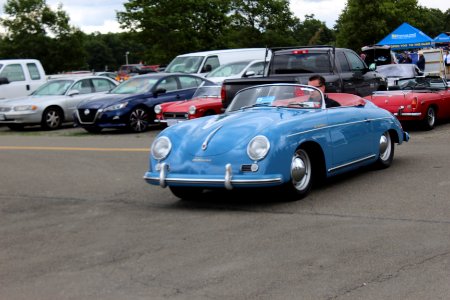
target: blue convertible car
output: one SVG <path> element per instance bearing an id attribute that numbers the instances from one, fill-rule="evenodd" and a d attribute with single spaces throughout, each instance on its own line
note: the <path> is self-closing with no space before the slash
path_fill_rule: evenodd
<path id="1" fill-rule="evenodd" d="M 296 84 L 271 84 L 251 87 L 240 91 L 236 96 L 224 114 L 205 117 L 177 124 L 162 131 L 153 142 L 151 148 L 149 169 L 143 177 L 148 183 L 164 187 L 169 186 L 173 194 L 180 198 L 189 199 L 195 198 L 206 189 L 216 188 L 271 187 L 279 186 L 286 195 L 299 199 L 307 195 L 311 188 L 313 182 L 369 164 L 374 164 L 380 168 L 389 167 L 393 160 L 395 143 L 399 144 L 410 139 L 408 133 L 404 132 L 398 120 L 389 112 L 379 108 L 369 101 L 351 94 L 329 94 L 328 96 L 342 104 L 338 107 L 326 108 L 323 94 L 314 87 Z"/>

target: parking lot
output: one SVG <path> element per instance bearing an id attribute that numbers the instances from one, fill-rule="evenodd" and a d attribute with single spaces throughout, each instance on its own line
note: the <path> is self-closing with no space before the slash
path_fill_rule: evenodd
<path id="1" fill-rule="evenodd" d="M 30 129 L 16 133 L 0 126 L 0 299 L 447 299 L 450 292 L 450 204 L 450 122 L 429 131 L 411 130 L 411 141 L 395 148 L 394 163 L 390 168 L 378 171 L 366 169 L 335 178 L 315 190 L 304 200 L 289 203 L 273 194 L 268 201 L 265 195 L 251 191 L 244 193 L 210 193 L 198 201 L 180 201 L 166 189 L 146 184 L 142 177 L 147 168 L 149 146 L 160 130 L 156 128 L 140 134 L 106 131 L 94 136 L 71 126 L 54 132 Z"/>

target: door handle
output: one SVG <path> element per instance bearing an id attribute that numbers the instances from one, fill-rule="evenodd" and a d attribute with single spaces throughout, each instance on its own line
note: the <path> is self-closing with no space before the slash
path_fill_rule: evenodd
<path id="1" fill-rule="evenodd" d="M 29 92 L 30 88 L 30 85 L 27 84 L 26 86 L 26 90 L 28 90 Z"/>

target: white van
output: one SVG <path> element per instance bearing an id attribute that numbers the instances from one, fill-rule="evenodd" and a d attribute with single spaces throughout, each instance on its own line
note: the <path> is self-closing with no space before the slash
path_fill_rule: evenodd
<path id="1" fill-rule="evenodd" d="M 47 80 L 44 69 L 39 61 L 34 59 L 10 59 L 6 60 L 0 60 L 0 101 L 4 99 L 15 98 L 29 95 Z"/>
<path id="2" fill-rule="evenodd" d="M 228 63 L 251 59 L 259 59 L 264 60 L 267 54 L 267 60 L 270 60 L 270 50 L 263 48 L 242 48 L 240 49 L 216 50 L 192 53 L 179 55 L 172 60 L 170 64 L 166 67 L 165 72 L 170 73 L 194 73 L 203 76 L 220 66 Z"/>

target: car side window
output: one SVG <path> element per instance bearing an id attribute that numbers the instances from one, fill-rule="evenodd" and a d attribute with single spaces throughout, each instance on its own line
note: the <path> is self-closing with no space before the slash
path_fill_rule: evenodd
<path id="1" fill-rule="evenodd" d="M 171 76 L 172 77 L 168 77 L 162 80 L 161 81 L 158 85 L 156 89 L 160 89 L 161 88 L 166 90 L 166 92 L 174 91 L 178 89 L 178 85 L 175 77 Z"/>
<path id="2" fill-rule="evenodd" d="M 180 76 L 179 79 L 181 85 L 181 89 L 186 89 L 198 87 L 202 81 L 203 80 L 194 77 L 186 76 Z"/>
<path id="3" fill-rule="evenodd" d="M 264 67 L 264 62 L 259 62 L 254 64 L 248 68 L 247 72 L 252 71 L 256 72 L 255 73 L 255 75 L 263 75 Z"/>
<path id="4" fill-rule="evenodd" d="M 208 65 L 212 66 L 211 67 L 211 70 L 213 70 L 220 66 L 220 62 L 217 56 L 208 56 L 204 64 L 204 68 Z"/>
<path id="5" fill-rule="evenodd" d="M 73 90 L 78 90 L 80 94 L 86 94 L 91 93 L 93 92 L 91 84 L 89 79 L 83 79 L 74 84 L 74 86 L 70 89 Z"/>
<path id="6" fill-rule="evenodd" d="M 27 65 L 28 71 L 32 80 L 40 80 L 41 78 L 38 68 L 35 63 L 27 63 Z"/>
<path id="7" fill-rule="evenodd" d="M 337 57 L 341 70 L 341 72 L 350 72 L 351 70 L 346 57 L 343 52 L 339 52 L 337 53 Z"/>
<path id="8" fill-rule="evenodd" d="M 0 77 L 6 77 L 10 82 L 19 81 L 25 81 L 25 77 L 24 72 L 21 65 L 19 64 L 12 64 L 10 65 L 6 65 L 5 67 L 0 74 Z"/>
<path id="9" fill-rule="evenodd" d="M 92 82 L 94 86 L 95 92 L 103 92 L 111 90 L 111 89 L 116 86 L 108 80 L 104 79 L 92 79 Z"/>
<path id="10" fill-rule="evenodd" d="M 365 69 L 365 66 L 363 62 L 360 58 L 359 56 L 354 53 L 350 52 L 346 52 L 345 54 L 350 64 L 350 67 L 352 71 L 361 71 Z"/>

